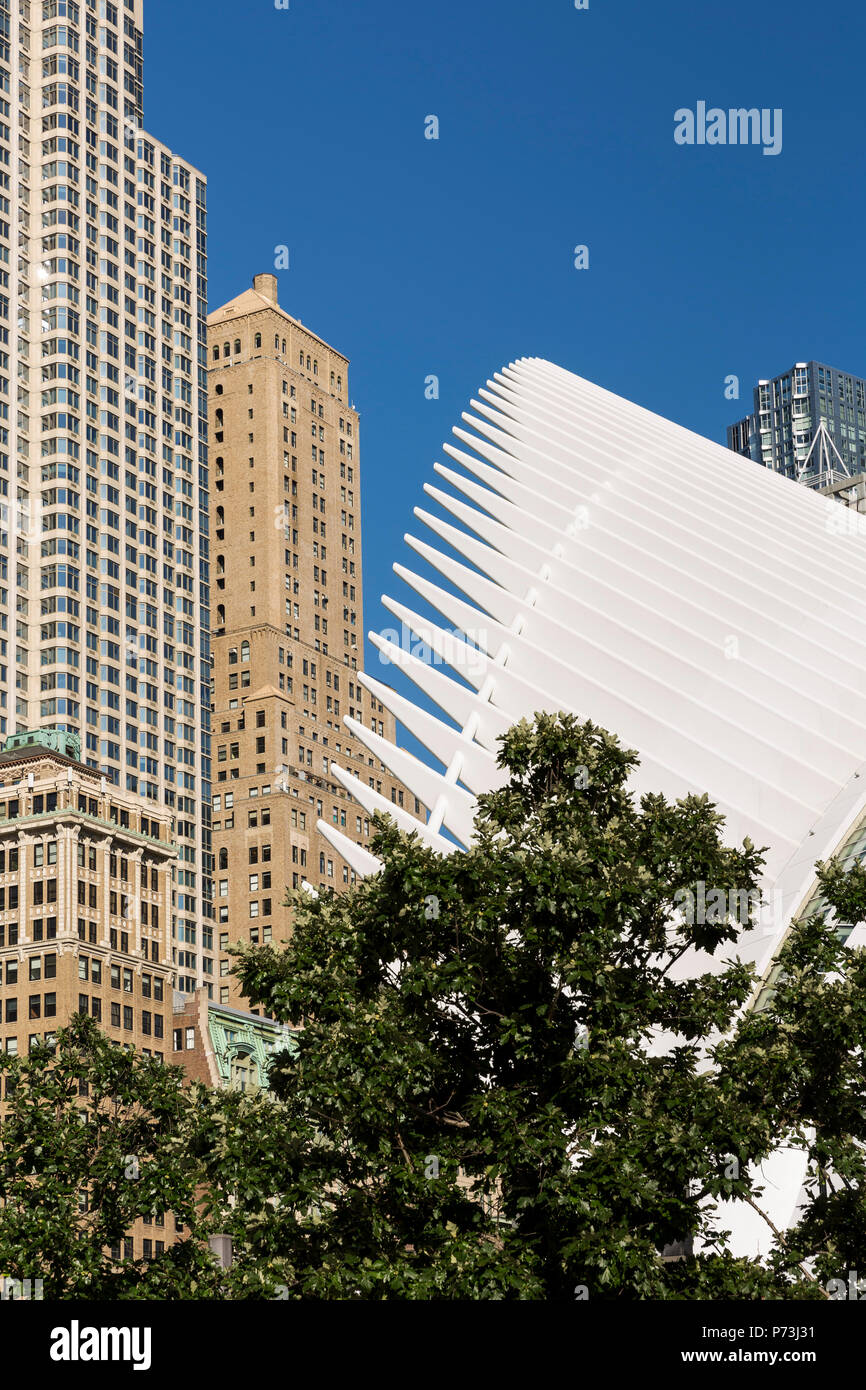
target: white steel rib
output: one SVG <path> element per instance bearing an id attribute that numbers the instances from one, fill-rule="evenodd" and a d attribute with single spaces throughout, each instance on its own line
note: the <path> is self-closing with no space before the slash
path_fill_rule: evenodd
<path id="1" fill-rule="evenodd" d="M 356 723 L 351 732 L 432 811 L 430 830 L 440 841 L 442 828 L 465 845 L 471 834 L 473 794 L 497 784 L 496 739 L 513 719 L 540 709 L 568 709 L 610 728 L 642 757 L 634 790 L 656 789 L 671 795 L 707 791 L 727 818 L 727 834 L 767 846 L 767 879 L 774 881 L 866 753 L 866 541 L 828 523 L 830 502 L 722 447 L 541 359 L 521 359 L 486 382 L 446 451 L 462 469 L 435 467 L 452 489 L 426 488 L 454 521 L 416 508 L 416 517 L 452 554 L 409 535 L 409 548 L 443 580 L 440 584 L 398 563 L 394 570 L 417 596 L 440 614 L 436 622 L 386 597 L 385 603 L 413 648 L 379 639 L 379 650 L 414 682 L 423 700 L 416 703 L 369 676 L 360 679 L 442 766 L 427 765 Z M 348 839 L 326 824 L 323 831 L 345 856 Z M 432 700 L 452 723 L 426 712 Z"/>
<path id="2" fill-rule="evenodd" d="M 475 797 L 503 781 L 496 763 L 498 739 L 513 722 L 538 710 L 569 710 L 610 730 L 641 756 L 631 784 L 635 792 L 707 793 L 726 817 L 725 838 L 767 847 L 763 891 L 775 905 L 770 927 L 743 939 L 739 952 L 764 972 L 778 949 L 792 917 L 814 889 L 814 862 L 833 854 L 866 812 L 866 538 L 834 502 L 545 360 L 525 357 L 503 369 L 481 389 L 445 451 L 455 466 L 434 465 L 443 486 L 424 485 L 443 516 L 416 507 L 415 516 L 438 545 L 406 536 L 409 548 L 435 579 L 396 563 L 395 572 L 438 620 L 385 597 L 400 630 L 370 637 L 385 666 L 394 665 L 417 689 L 415 700 L 368 674 L 358 678 L 431 756 L 425 762 L 350 719 L 351 733 L 429 809 L 426 825 L 338 767 L 333 772 L 368 812 L 385 810 L 439 853 L 470 844 Z M 766 1200 L 772 1218 L 785 1226 L 794 1214 L 803 1164 L 788 1155 Z M 377 859 L 323 820 L 318 827 L 359 876 L 376 871 Z M 746 1210 L 739 1218 L 740 1248 L 754 1250 L 761 1237 Z"/>

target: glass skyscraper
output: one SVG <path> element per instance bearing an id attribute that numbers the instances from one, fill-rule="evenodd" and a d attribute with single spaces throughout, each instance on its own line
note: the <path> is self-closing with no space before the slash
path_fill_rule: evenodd
<path id="1" fill-rule="evenodd" d="M 727 428 L 727 444 L 733 450 L 805 484 L 822 488 L 866 470 L 866 380 L 813 361 L 796 363 L 792 369 L 770 380 L 760 380 L 754 389 L 754 413 Z"/>
<path id="2" fill-rule="evenodd" d="M 210 834 L 210 696 L 206 318 L 207 314 L 206 185 L 202 173 L 142 130 L 142 0 L 43 0 L 0 0 L 0 503 L 0 735 L 45 728 L 78 734 L 83 762 L 101 773 L 107 785 L 169 810 L 177 853 L 172 890 L 172 955 L 179 990 L 213 985 L 213 906 Z"/>

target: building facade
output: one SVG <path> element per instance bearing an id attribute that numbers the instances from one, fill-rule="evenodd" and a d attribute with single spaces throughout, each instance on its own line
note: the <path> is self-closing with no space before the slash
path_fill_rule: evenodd
<path id="1" fill-rule="evenodd" d="M 76 734 L 84 759 L 118 795 L 142 798 L 155 820 L 167 811 L 178 850 L 167 925 L 177 987 L 184 992 L 213 983 L 212 892 L 209 815 L 209 591 L 206 369 L 206 185 L 201 173 L 142 129 L 142 2 L 133 0 L 1 0 L 0 19 L 0 489 L 0 735 L 42 728 Z"/>
<path id="2" fill-rule="evenodd" d="M 252 1012 L 235 1009 L 209 1000 L 202 989 L 192 996 L 176 994 L 173 1018 L 172 1047 L 169 1060 L 183 1067 L 190 1081 L 198 1081 L 215 1089 L 230 1088 L 251 1092 L 269 1089 L 269 1069 L 274 1056 L 284 1051 L 295 1053 L 294 1030 L 271 1019 Z"/>
<path id="3" fill-rule="evenodd" d="M 371 834 L 371 816 L 348 797 L 333 768 L 350 764 L 387 807 L 416 817 L 422 806 L 358 740 L 346 716 L 392 742 L 395 722 L 379 700 L 362 688 L 359 678 L 363 647 L 362 562 L 358 415 L 349 401 L 347 359 L 278 306 L 276 275 L 256 275 L 253 287 L 209 315 L 209 380 L 213 466 L 211 525 L 214 554 L 212 634 L 214 759 L 213 814 L 220 1003 L 236 1006 L 242 1001 L 225 948 L 236 942 L 259 944 L 286 939 L 291 915 L 284 905 L 287 888 L 342 889 L 354 881 L 354 870 L 323 836 L 318 825 L 325 820 L 361 847 Z"/>
<path id="4" fill-rule="evenodd" d="M 171 817 L 165 810 L 124 792 L 79 761 L 77 735 L 40 733 L 10 736 L 0 755 L 0 1006 L 3 1047 L 8 1055 L 26 1056 L 35 1044 L 53 1043 L 55 1032 L 79 1012 L 94 1018 L 114 1042 L 171 1061 L 174 968 L 170 935 L 175 847 L 171 841 Z"/>
<path id="5" fill-rule="evenodd" d="M 727 447 L 795 480 L 820 489 L 866 470 L 866 380 L 810 360 L 795 364 L 792 369 L 770 380 L 761 380 L 754 389 L 754 413 L 727 428 Z"/>

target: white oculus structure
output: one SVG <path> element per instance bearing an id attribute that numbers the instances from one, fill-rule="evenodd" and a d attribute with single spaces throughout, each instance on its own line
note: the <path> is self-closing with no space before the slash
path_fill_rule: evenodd
<path id="1" fill-rule="evenodd" d="M 463 447 L 443 446 L 462 471 L 435 465 L 453 493 L 425 484 L 425 491 L 458 525 L 418 508 L 415 516 L 460 559 L 408 535 L 406 541 L 447 583 L 447 589 L 398 564 L 394 571 L 445 620 L 442 627 L 386 597 L 383 604 L 430 654 L 426 660 L 392 640 L 370 634 L 374 645 L 452 722 L 445 722 L 365 673 L 358 677 L 445 770 L 439 770 L 347 718 L 352 734 L 430 809 L 426 827 L 338 766 L 332 773 L 368 812 L 384 811 L 442 853 L 471 840 L 475 796 L 501 783 L 496 740 L 516 720 L 537 710 L 571 711 L 612 731 L 641 757 L 632 788 L 674 797 L 706 792 L 726 817 L 725 840 L 767 846 L 762 891 L 770 909 L 738 950 L 766 979 L 792 918 L 816 897 L 814 864 L 837 853 L 859 858 L 866 840 L 866 538 L 844 524 L 844 507 L 543 359 L 523 358 L 495 374 L 454 433 Z M 780 1228 L 790 1224 L 800 1203 L 803 1161 L 797 1152 L 783 1152 L 763 1168 L 764 1209 Z M 758 1253 L 769 1245 L 769 1227 L 751 1208 L 736 1207 L 733 1245 L 738 1253 Z M 321 820 L 318 828 L 359 875 L 377 871 L 376 858 Z M 866 928 L 857 926 L 848 944 L 866 944 Z"/>

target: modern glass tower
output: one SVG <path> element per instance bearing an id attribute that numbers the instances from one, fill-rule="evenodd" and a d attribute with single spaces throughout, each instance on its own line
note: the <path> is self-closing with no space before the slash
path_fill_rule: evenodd
<path id="1" fill-rule="evenodd" d="M 810 360 L 794 364 L 792 369 L 770 380 L 760 380 L 754 389 L 754 413 L 727 428 L 727 441 L 729 448 L 795 480 L 820 489 L 866 470 L 866 380 Z"/>
<path id="2" fill-rule="evenodd" d="M 103 774 L 105 785 L 169 811 L 177 852 L 171 907 L 172 954 L 179 989 L 189 991 L 212 980 L 212 905 L 210 835 L 208 488 L 206 366 L 206 185 L 202 174 L 142 129 L 142 0 L 0 0 L 0 495 L 0 735 L 43 728 L 78 734 L 84 763 Z"/>

